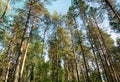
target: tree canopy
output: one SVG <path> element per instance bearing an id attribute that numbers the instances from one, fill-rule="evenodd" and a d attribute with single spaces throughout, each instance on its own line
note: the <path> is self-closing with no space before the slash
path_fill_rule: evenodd
<path id="1" fill-rule="evenodd" d="M 71 0 L 71 4 L 66 14 L 62 15 L 62 14 L 55 11 L 52 15 L 45 5 L 52 5 L 53 2 L 58 0 L 23 0 L 25 1 L 19 0 L 1 0 L 0 3 L 0 82 L 120 82 L 120 35 L 119 37 L 120 29 L 120 5 L 118 0 Z M 110 36 L 114 34 L 117 38 Z M 8 13 L 8 11 L 11 12 L 12 13 Z"/>

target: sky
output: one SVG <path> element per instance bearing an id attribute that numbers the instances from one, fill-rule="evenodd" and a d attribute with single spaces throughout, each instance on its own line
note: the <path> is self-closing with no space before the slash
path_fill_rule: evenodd
<path id="1" fill-rule="evenodd" d="M 59 0 L 52 2 L 52 4 L 51 5 L 47 5 L 46 7 L 49 11 L 52 15 L 53 14 L 55 10 L 56 11 L 58 12 L 58 13 L 63 15 L 66 14 L 71 4 L 71 0 Z"/>

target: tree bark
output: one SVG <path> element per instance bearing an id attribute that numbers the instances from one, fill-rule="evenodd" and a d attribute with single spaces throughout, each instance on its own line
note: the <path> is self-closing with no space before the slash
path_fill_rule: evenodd
<path id="1" fill-rule="evenodd" d="M 109 0 L 105 0 L 106 3 L 110 8 L 118 19 L 120 22 L 120 15 L 118 13 L 113 7 Z"/>
<path id="2" fill-rule="evenodd" d="M 76 58 L 75 47 L 74 49 L 73 37 L 73 33 L 71 28 L 68 29 L 70 29 L 71 39 L 72 45 L 72 49 L 74 57 L 75 67 L 77 75 L 77 81 L 80 82 L 79 74 L 78 69 Z"/>
<path id="3" fill-rule="evenodd" d="M 69 76 L 68 63 L 68 59 L 65 55 L 64 63 L 65 75 L 65 82 L 69 82 Z M 66 55 L 67 55 L 67 54 L 66 53 Z"/>
<path id="4" fill-rule="evenodd" d="M 104 61 L 102 57 L 98 47 L 95 41 L 94 40 L 96 39 L 91 37 L 93 39 L 93 43 L 94 43 L 95 47 L 100 58 L 101 62 L 103 66 L 104 71 L 106 76 L 107 81 L 109 82 L 110 81 L 109 78 L 107 71 L 105 67 L 106 67 L 103 61 Z M 87 32 L 90 32 L 90 36 L 94 36 L 92 33 L 92 32 L 89 27 L 87 27 L 89 31 Z"/>
<path id="5" fill-rule="evenodd" d="M 36 18 L 34 17 L 33 23 L 31 27 L 31 28 L 27 42 L 26 46 L 25 50 L 26 48 L 24 55 L 22 64 L 21 68 L 20 77 L 20 81 L 22 82 L 21 79 L 22 81 L 23 72 L 26 59 L 27 54 L 30 41 L 32 37 L 32 31 L 34 30 L 34 26 L 33 25 L 35 22 Z"/>
<path id="6" fill-rule="evenodd" d="M 6 3 L 4 11 L 1 17 L 0 18 L 1 19 L 3 19 L 7 11 L 9 3 L 10 3 L 10 0 L 7 0 L 7 3 Z"/>
<path id="7" fill-rule="evenodd" d="M 97 68 L 98 75 L 100 79 L 100 82 L 102 82 L 102 79 L 101 74 L 99 68 L 99 66 L 97 60 L 97 56 L 95 55 L 97 55 L 95 51 L 95 49 L 93 45 L 94 45 L 91 37 L 89 33 L 88 35 L 87 33 L 89 41 L 92 49 L 95 60 L 95 61 Z"/>
<path id="8" fill-rule="evenodd" d="M 86 76 L 86 82 L 91 82 L 89 78 L 87 65 L 85 57 L 84 47 L 83 49 L 82 43 L 79 32 L 78 33 L 78 29 L 77 25 L 76 26 L 77 30 L 77 34 L 79 39 L 79 44 L 81 51 L 84 63 L 85 70 Z M 73 16 L 73 18 L 75 23 L 76 24 L 77 24 L 76 20 Z"/>
<path id="9" fill-rule="evenodd" d="M 112 80 L 116 81 L 114 82 L 118 82 L 118 79 L 113 66 L 112 63 L 111 56 L 108 52 L 106 48 L 105 42 L 102 34 L 100 28 L 99 30 L 99 26 L 98 26 L 96 18 L 94 16 L 95 23 L 97 27 L 97 29 L 100 35 L 100 37 L 102 41 L 99 41 L 103 43 L 102 45 L 101 43 L 101 48 L 103 44 L 103 49 L 104 47 L 103 52 L 105 55 L 106 53 L 107 58 L 106 56 L 107 59 L 106 60 L 108 59 L 109 64 L 110 68 L 109 69 L 111 72 L 111 76 L 114 75 L 112 76 L 116 78 Z M 104 51 L 105 49 L 105 52 Z M 112 73 L 113 73 L 113 74 L 112 75 Z"/>
<path id="10" fill-rule="evenodd" d="M 9 60 L 7 70 L 5 82 L 9 81 L 8 80 L 9 72 L 12 59 L 13 55 L 13 51 L 14 47 L 13 48 L 14 44 L 14 41 L 16 37 L 17 29 L 17 25 L 14 30 L 14 32 L 15 32 L 11 41 L 10 42 L 9 48 L 10 46 L 9 52 L 10 52 L 9 56 Z"/>
<path id="11" fill-rule="evenodd" d="M 20 73 L 21 59 L 22 61 L 21 57 L 22 58 L 23 49 L 25 37 L 28 29 L 29 19 L 30 21 L 31 10 L 32 4 L 33 4 L 31 0 L 30 9 L 29 10 L 27 19 L 24 31 L 24 33 L 23 33 L 20 45 L 20 48 L 18 53 L 18 57 L 16 61 L 17 62 L 16 65 L 17 65 L 15 71 L 14 82 L 18 82 Z"/>

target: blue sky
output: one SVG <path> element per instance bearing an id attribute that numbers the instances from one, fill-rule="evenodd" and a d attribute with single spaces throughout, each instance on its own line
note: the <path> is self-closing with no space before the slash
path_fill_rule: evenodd
<path id="1" fill-rule="evenodd" d="M 49 11 L 52 15 L 53 14 L 55 10 L 56 11 L 59 12 L 57 13 L 64 15 L 62 14 L 66 14 L 71 4 L 71 0 L 59 0 L 52 2 L 52 4 L 51 5 L 47 5 L 46 7 Z"/>

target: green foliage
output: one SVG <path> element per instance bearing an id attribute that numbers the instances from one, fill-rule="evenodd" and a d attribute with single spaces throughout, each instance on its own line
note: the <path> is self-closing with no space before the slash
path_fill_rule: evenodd
<path id="1" fill-rule="evenodd" d="M 0 24 L 0 50 L 0 65 L 0 81 L 5 81 L 8 72 L 8 81 L 13 82 L 15 74 L 16 66 L 20 67 L 18 73 L 21 72 L 22 64 L 26 54 L 25 64 L 22 78 L 22 82 L 90 82 L 101 82 L 103 81 L 108 82 L 116 82 L 120 80 L 119 77 L 120 72 L 119 68 L 120 64 L 119 65 L 120 55 L 120 39 L 116 39 L 116 44 L 118 44 L 114 46 L 115 42 L 112 38 L 108 33 L 104 31 L 103 27 L 100 28 L 100 26 L 103 22 L 104 15 L 108 15 L 109 19 L 108 22 L 110 22 L 110 26 L 118 31 L 119 24 L 119 20 L 112 13 L 108 13 L 101 11 L 105 8 L 101 9 L 100 7 L 93 6 L 89 3 L 93 3 L 93 1 L 98 4 L 98 2 L 93 0 L 73 0 L 68 12 L 65 16 L 60 15 L 56 10 L 52 16 L 45 7 L 45 3 L 50 3 L 55 0 L 46 0 L 40 1 L 36 0 L 32 1 L 25 1 L 24 5 L 25 7 L 18 9 L 13 13 L 16 15 L 5 15 L 5 17 Z M 4 1 L 2 0 L 0 2 L 0 17 L 3 12 Z M 13 4 L 15 0 L 10 0 Z M 18 60 L 20 56 L 21 58 L 20 62 Z M 28 50 L 26 49 L 28 45 Z M 20 0 L 16 0 L 21 2 Z M 101 5 L 102 1 L 99 5 Z M 20 64 L 16 64 L 19 62 Z M 16 4 L 19 5 L 19 3 Z"/>

